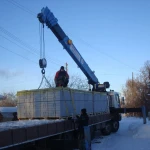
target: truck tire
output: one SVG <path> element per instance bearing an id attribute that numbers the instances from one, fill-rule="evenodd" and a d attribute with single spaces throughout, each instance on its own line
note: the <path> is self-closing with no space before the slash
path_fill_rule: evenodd
<path id="1" fill-rule="evenodd" d="M 112 124 L 111 123 L 107 123 L 105 127 L 105 129 L 104 127 L 101 131 L 103 135 L 110 135 L 110 134 L 112 131 Z"/>
<path id="2" fill-rule="evenodd" d="M 119 121 L 112 121 L 112 132 L 117 132 L 119 128 Z"/>

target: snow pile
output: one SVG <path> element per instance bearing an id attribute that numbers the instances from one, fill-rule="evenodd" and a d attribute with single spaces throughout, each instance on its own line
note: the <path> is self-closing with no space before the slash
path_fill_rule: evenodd
<path id="1" fill-rule="evenodd" d="M 27 127 L 39 125 L 51 123 L 63 121 L 63 119 L 51 120 L 45 120 L 47 119 L 40 120 L 36 119 L 34 120 L 26 120 L 12 121 L 4 122 L 0 123 L 0 131 L 6 130 L 7 129 L 11 129 L 18 128 Z"/>
<path id="2" fill-rule="evenodd" d="M 133 138 L 150 138 L 150 123 L 147 119 L 147 123 L 145 124 L 143 124 L 143 122 L 142 118 L 138 118 L 130 117 L 129 118 L 125 118 L 124 117 L 123 122 L 125 121 L 127 124 L 127 122 L 129 123 L 128 130 L 127 132 L 132 134 Z"/>
<path id="3" fill-rule="evenodd" d="M 144 125 L 139 127 L 137 131 L 137 133 L 132 137 L 139 138 L 150 138 L 150 124 L 146 124 Z"/>

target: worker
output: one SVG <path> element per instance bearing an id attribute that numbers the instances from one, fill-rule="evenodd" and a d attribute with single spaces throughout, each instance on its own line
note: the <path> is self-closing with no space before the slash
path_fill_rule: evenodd
<path id="1" fill-rule="evenodd" d="M 60 70 L 56 72 L 55 78 L 54 78 L 56 86 L 57 87 L 61 87 L 59 86 L 63 87 L 67 87 L 67 86 L 69 82 L 69 76 L 67 72 L 65 71 L 64 66 L 61 66 Z"/>
<path id="2" fill-rule="evenodd" d="M 15 112 L 13 113 L 13 117 L 12 121 L 17 121 L 18 120 L 17 116 L 17 112 Z"/>
<path id="3" fill-rule="evenodd" d="M 78 124 L 79 138 L 82 139 L 84 138 L 84 126 L 88 126 L 89 117 L 88 116 L 85 108 L 81 109 L 81 114 L 79 117 L 77 114 L 76 118 L 77 117 L 76 123 L 78 123 Z"/>
<path id="4" fill-rule="evenodd" d="M 88 126 L 89 117 L 88 116 L 85 108 L 84 108 L 82 109 L 81 110 L 81 114 L 79 117 L 77 114 L 76 118 L 77 117 L 76 123 L 78 123 L 78 133 L 79 145 L 79 149 L 82 150 L 86 150 L 85 146 L 86 148 L 85 140 L 84 127 Z"/>

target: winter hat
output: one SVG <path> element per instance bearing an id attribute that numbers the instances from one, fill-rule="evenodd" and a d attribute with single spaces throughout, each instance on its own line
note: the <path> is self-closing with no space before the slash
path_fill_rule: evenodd
<path id="1" fill-rule="evenodd" d="M 81 108 L 81 112 L 84 114 L 86 114 L 86 108 L 83 108 L 82 110 Z"/>
<path id="2" fill-rule="evenodd" d="M 63 67 L 62 65 L 60 69 L 64 70 L 64 65 Z"/>

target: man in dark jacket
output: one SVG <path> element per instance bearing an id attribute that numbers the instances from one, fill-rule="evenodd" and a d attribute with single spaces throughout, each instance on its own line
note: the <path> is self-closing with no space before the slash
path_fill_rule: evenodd
<path id="1" fill-rule="evenodd" d="M 15 112 L 13 113 L 13 117 L 12 121 L 17 121 L 18 120 L 17 116 L 17 112 Z"/>
<path id="2" fill-rule="evenodd" d="M 69 81 L 69 77 L 68 73 L 64 70 L 64 66 L 61 66 L 60 70 L 56 72 L 55 78 L 54 78 L 56 86 L 57 87 L 67 87 Z"/>
<path id="3" fill-rule="evenodd" d="M 82 139 L 84 138 L 84 126 L 88 126 L 89 117 L 88 116 L 86 112 L 86 109 L 84 108 L 82 109 L 81 110 L 81 114 L 79 118 L 79 116 L 75 116 L 77 117 L 77 121 L 76 121 L 78 124 L 79 138 Z"/>
<path id="4" fill-rule="evenodd" d="M 79 149 L 82 150 L 86 150 L 85 137 L 84 131 L 84 127 L 88 126 L 89 117 L 88 116 L 86 112 L 86 109 L 84 108 L 82 109 L 81 110 L 81 115 L 80 116 L 76 116 L 77 118 L 76 123 L 78 123 L 78 133 L 79 145 Z"/>

